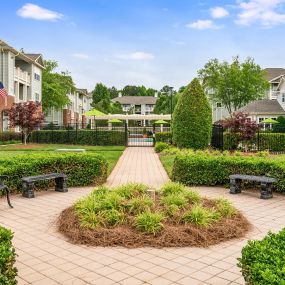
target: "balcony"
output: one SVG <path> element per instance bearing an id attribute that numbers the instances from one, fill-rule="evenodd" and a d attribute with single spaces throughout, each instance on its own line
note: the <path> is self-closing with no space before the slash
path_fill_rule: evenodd
<path id="1" fill-rule="evenodd" d="M 27 85 L 30 85 L 31 81 L 31 77 L 29 73 L 20 69 L 19 67 L 15 67 L 14 70 L 14 77 L 15 81 L 18 81 Z"/>

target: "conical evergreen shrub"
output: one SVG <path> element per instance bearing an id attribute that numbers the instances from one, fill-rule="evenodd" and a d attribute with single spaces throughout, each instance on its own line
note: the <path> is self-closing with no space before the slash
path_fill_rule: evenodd
<path id="1" fill-rule="evenodd" d="M 212 127 L 212 114 L 210 105 L 201 85 L 196 77 L 187 87 L 184 91 L 179 98 L 173 114 L 173 121 L 172 125 L 173 137 L 173 143 L 180 148 L 184 148 L 203 149 L 209 145 L 211 137 Z"/>

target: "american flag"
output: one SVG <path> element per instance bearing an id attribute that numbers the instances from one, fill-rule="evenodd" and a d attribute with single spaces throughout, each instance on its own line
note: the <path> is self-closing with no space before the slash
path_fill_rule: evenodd
<path id="1" fill-rule="evenodd" d="M 3 83 L 1 81 L 0 84 L 0 97 L 4 97 L 8 95 L 8 94 L 5 88 L 4 87 Z"/>

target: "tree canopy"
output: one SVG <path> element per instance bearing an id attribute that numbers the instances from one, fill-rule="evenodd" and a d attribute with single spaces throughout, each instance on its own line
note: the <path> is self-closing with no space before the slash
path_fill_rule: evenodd
<path id="1" fill-rule="evenodd" d="M 152 88 L 146 88 L 145 86 L 141 86 L 127 85 L 122 90 L 122 95 L 125 96 L 154 96 L 156 92 L 156 90 Z"/>
<path id="2" fill-rule="evenodd" d="M 68 72 L 63 72 L 59 73 L 54 71 L 58 67 L 58 63 L 56 61 L 48 60 L 44 61 L 45 68 L 42 74 L 42 107 L 44 112 L 48 111 L 50 108 L 54 108 L 57 110 L 61 109 L 70 102 L 67 94 L 71 92 L 75 91 L 75 86 L 71 76 Z"/>
<path id="3" fill-rule="evenodd" d="M 265 75 L 260 66 L 254 62 L 253 58 L 248 58 L 243 62 L 241 62 L 238 56 L 233 58 L 232 64 L 226 61 L 220 63 L 217 59 L 212 59 L 205 65 L 203 69 L 199 70 L 198 73 L 200 79 L 211 100 L 215 102 L 220 102 L 227 109 L 230 114 L 245 105 L 252 101 L 263 98 L 267 89 L 269 88 L 269 84 L 265 77 Z"/>

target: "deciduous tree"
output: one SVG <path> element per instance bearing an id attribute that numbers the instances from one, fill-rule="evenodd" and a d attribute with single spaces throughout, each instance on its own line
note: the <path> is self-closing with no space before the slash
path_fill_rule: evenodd
<path id="1" fill-rule="evenodd" d="M 38 126 L 43 122 L 44 118 L 44 113 L 43 115 L 41 104 L 38 102 L 34 102 L 30 101 L 28 102 L 14 103 L 12 107 L 8 112 L 9 116 L 10 127 L 12 128 L 19 127 L 23 133 L 24 137 L 24 144 L 26 145 L 29 134 Z"/>
<path id="2" fill-rule="evenodd" d="M 221 63 L 216 59 L 210 60 L 204 67 L 204 68 L 198 71 L 199 76 L 206 91 L 208 91 L 210 99 L 216 102 L 221 102 L 223 106 L 227 109 L 230 114 L 250 102 L 264 97 L 266 90 L 269 88 L 269 84 L 265 77 L 265 75 L 260 66 L 254 62 L 253 58 L 247 58 L 244 62 L 240 62 L 239 56 L 233 58 L 233 62 L 229 63 L 225 61 Z"/>
<path id="3" fill-rule="evenodd" d="M 54 71 L 58 67 L 58 63 L 56 61 L 48 60 L 44 62 L 45 66 L 42 76 L 42 107 L 44 112 L 47 112 L 49 109 L 54 108 L 57 110 L 61 109 L 70 102 L 67 94 L 71 92 L 75 91 L 75 86 L 71 76 L 68 72 L 63 72 L 59 73 Z"/>

